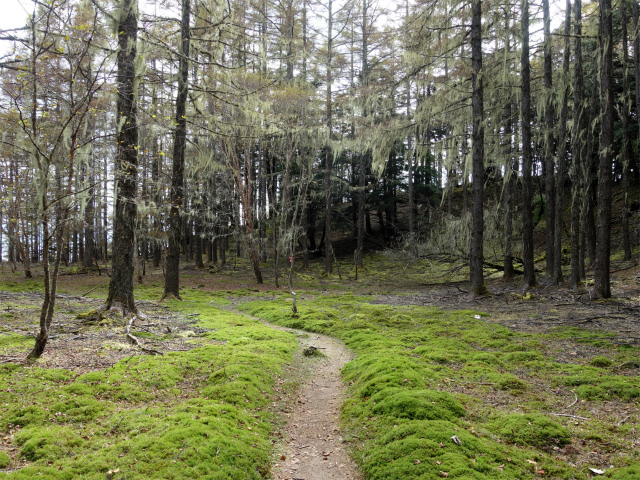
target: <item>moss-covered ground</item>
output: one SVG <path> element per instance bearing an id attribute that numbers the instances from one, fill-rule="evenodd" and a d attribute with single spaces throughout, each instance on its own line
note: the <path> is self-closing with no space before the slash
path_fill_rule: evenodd
<path id="1" fill-rule="evenodd" d="M 109 367 L 81 373 L 68 369 L 48 368 L 45 357 L 35 364 L 3 363 L 0 367 L 0 427 L 4 437 L 0 455 L 0 468 L 6 469 L 6 478 L 97 479 L 188 479 L 201 478 L 241 480 L 266 477 L 270 469 L 270 457 L 277 421 L 271 407 L 287 387 L 283 372 L 298 344 L 293 335 L 266 327 L 259 322 L 215 308 L 198 295 L 186 295 L 185 303 L 174 302 L 169 310 L 184 315 L 197 314 L 197 322 L 189 326 L 201 331 L 194 346 L 187 342 L 183 351 L 168 352 L 161 356 L 145 356 L 136 351 Z M 19 353 L 33 342 L 22 335 L 0 334 L 0 349 Z"/>
<path id="2" fill-rule="evenodd" d="M 285 373 L 298 346 L 295 337 L 238 314 L 237 310 L 276 324 L 334 336 L 344 341 L 357 357 L 342 370 L 350 393 L 341 410 L 349 446 L 366 479 L 592 479 L 590 468 L 605 470 L 605 478 L 640 479 L 639 381 L 640 353 L 634 327 L 638 294 L 612 302 L 590 303 L 586 292 L 566 294 L 546 289 L 524 292 L 508 284 L 488 283 L 493 295 L 489 299 L 468 300 L 459 281 L 465 269 L 426 260 L 415 261 L 376 254 L 368 256 L 358 274 L 344 261 L 339 275 L 324 276 L 318 263 L 305 271 L 295 268 L 293 283 L 298 296 L 298 314 L 291 314 L 291 295 L 266 275 L 268 285 L 254 285 L 247 261 L 203 272 L 184 271 L 183 302 L 171 302 L 160 310 L 154 310 L 162 292 L 162 272 L 151 273 L 135 291 L 141 307 L 149 313 L 148 326 L 137 324 L 135 333 L 153 348 L 166 351 L 164 356 L 145 356 L 124 342 L 122 319 L 110 317 L 89 325 L 76 317 L 99 304 L 106 292 L 107 278 L 94 275 L 61 276 L 62 308 L 58 315 L 49 358 L 31 365 L 7 360 L 23 356 L 31 345 L 37 319 L 38 281 L 5 274 L 0 319 L 0 405 L 0 467 L 12 478 L 172 478 L 268 478 L 279 417 L 273 406 L 292 386 Z M 63 347 L 66 357 L 90 355 L 95 359 L 79 368 L 59 361 Z M 99 348 L 87 343 L 99 335 Z"/>
<path id="3" fill-rule="evenodd" d="M 590 362 L 561 363 L 548 355 L 548 347 L 561 339 L 580 335 L 583 342 L 596 341 L 604 334 L 570 330 L 557 330 L 547 334 L 518 334 L 503 326 L 494 324 L 481 311 L 445 310 L 429 307 L 377 305 L 373 296 L 323 295 L 306 301 L 293 317 L 286 298 L 246 303 L 242 308 L 254 315 L 278 324 L 337 336 L 358 354 L 358 358 L 344 368 L 344 380 L 350 384 L 351 397 L 343 406 L 343 420 L 349 426 L 356 456 L 367 478 L 374 479 L 436 478 L 441 477 L 479 479 L 549 478 L 578 479 L 590 477 L 588 467 L 603 468 L 595 454 L 590 465 L 578 453 L 584 450 L 608 450 L 607 462 L 616 466 L 610 472 L 613 478 L 633 478 L 632 472 L 640 465 L 637 429 L 640 383 L 638 377 L 618 370 L 612 365 L 638 361 L 638 351 L 602 342 L 611 360 L 598 356 Z M 593 417 L 592 407 L 607 401 L 621 409 L 608 417 Z M 625 412 L 632 413 L 634 421 L 619 422 Z"/>

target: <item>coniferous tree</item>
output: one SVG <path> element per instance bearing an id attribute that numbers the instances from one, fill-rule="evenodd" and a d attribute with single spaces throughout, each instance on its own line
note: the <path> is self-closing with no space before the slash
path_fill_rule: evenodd
<path id="1" fill-rule="evenodd" d="M 548 276 L 553 277 L 554 260 L 555 254 L 555 216 L 556 212 L 555 205 L 555 141 L 553 133 L 554 129 L 554 105 L 552 91 L 552 56 L 550 22 L 549 0 L 542 0 L 544 40 L 543 52 L 545 101 L 544 110 L 544 160 L 545 182 L 545 204 L 546 226 L 546 272 Z"/>
<path id="2" fill-rule="evenodd" d="M 611 0 L 599 0 L 599 34 L 600 54 L 599 58 L 601 118 L 597 205 L 597 232 L 594 283 L 595 294 L 603 298 L 611 298 L 610 277 L 610 251 L 611 217 L 612 172 L 614 126 L 613 105 L 613 36 Z"/>
<path id="3" fill-rule="evenodd" d="M 176 100 L 175 119 L 175 127 L 171 192 L 171 205 L 169 214 L 168 251 L 166 265 L 165 285 L 163 298 L 170 296 L 180 299 L 179 286 L 179 272 L 180 250 L 183 221 L 181 214 L 184 207 L 184 176 L 186 141 L 187 134 L 186 107 L 188 91 L 190 44 L 190 28 L 191 6 L 190 0 L 182 0 L 181 35 L 178 78 L 178 88 Z"/>
<path id="4" fill-rule="evenodd" d="M 558 160 L 556 185 L 555 212 L 554 245 L 553 284 L 558 285 L 562 280 L 562 233 L 563 221 L 562 217 L 563 195 L 565 183 L 566 157 L 567 158 L 568 147 L 567 142 L 568 138 L 568 105 L 570 86 L 569 82 L 571 31 L 571 1 L 567 0 L 565 10 L 564 35 L 564 46 L 560 96 L 560 100 L 561 106 L 560 110 L 558 139 L 559 143 L 558 148 Z"/>
<path id="5" fill-rule="evenodd" d="M 523 248 L 524 283 L 530 288 L 536 284 L 534 265 L 533 225 L 532 210 L 532 149 L 531 126 L 531 73 L 529 54 L 529 0 L 522 0 L 521 17 L 522 44 L 521 57 L 521 96 L 522 162 L 522 190 Z"/>
<path id="6" fill-rule="evenodd" d="M 120 6 L 116 8 L 115 15 L 118 20 L 117 31 L 118 44 L 117 65 L 117 122 L 115 175 L 116 179 L 116 195 L 114 214 L 112 271 L 105 308 L 111 308 L 119 304 L 124 315 L 137 312 L 133 291 L 134 257 L 134 248 L 137 218 L 138 136 L 137 111 L 137 82 L 136 69 L 138 14 L 138 0 L 123 0 Z"/>
<path id="7" fill-rule="evenodd" d="M 629 62 L 628 47 L 628 23 L 627 4 L 626 0 L 621 0 L 620 4 L 621 16 L 623 77 L 623 89 L 620 102 L 619 115 L 620 113 L 622 124 L 622 145 L 621 149 L 622 163 L 622 213 L 621 218 L 623 255 L 625 260 L 631 259 L 631 242 L 629 226 L 630 209 L 629 200 L 629 193 L 631 154 L 631 144 L 629 118 L 630 103 L 630 91 L 628 66 Z"/>
<path id="8" fill-rule="evenodd" d="M 471 38 L 472 60 L 472 83 L 473 91 L 472 95 L 473 129 L 472 141 L 473 145 L 473 199 L 470 259 L 470 286 L 472 294 L 481 295 L 487 293 L 483 275 L 484 254 L 483 256 L 484 204 L 483 192 L 484 188 L 484 118 L 482 65 L 482 0 L 472 0 L 472 9 Z"/>

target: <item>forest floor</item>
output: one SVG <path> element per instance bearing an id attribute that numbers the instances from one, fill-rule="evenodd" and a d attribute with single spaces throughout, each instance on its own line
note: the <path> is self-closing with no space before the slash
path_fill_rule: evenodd
<path id="1" fill-rule="evenodd" d="M 149 269 L 137 291 L 138 306 L 149 319 L 137 324 L 136 333 L 148 347 L 177 356 L 209 346 L 216 348 L 270 335 L 253 333 L 258 327 L 239 319 L 248 314 L 278 325 L 297 342 L 291 356 L 276 361 L 275 387 L 259 387 L 269 400 L 265 405 L 245 394 L 253 413 L 268 409 L 275 419 L 256 419 L 256 426 L 268 425 L 270 442 L 264 446 L 270 467 L 255 467 L 257 478 L 292 479 L 392 478 L 432 478 L 591 478 L 603 472 L 614 478 L 634 478 L 640 468 L 639 447 L 640 297 L 639 267 L 629 261 L 614 264 L 613 300 L 591 300 L 588 283 L 581 291 L 547 286 L 524 291 L 521 284 L 488 277 L 489 296 L 472 299 L 465 290 L 464 270 L 452 265 L 393 258 L 374 253 L 360 272 L 343 263 L 339 275 L 322 276 L 319 264 L 308 271 L 292 270 L 292 285 L 298 295 L 299 315 L 292 315 L 290 292 L 267 275 L 267 285 L 255 285 L 247 264 L 241 261 L 226 267 L 212 265 L 204 272 L 187 267 L 182 273 L 183 296 L 194 298 L 190 306 L 160 302 L 162 271 Z M 73 372 L 63 383 L 67 389 L 90 374 L 122 368 L 142 353 L 127 342 L 117 318 L 84 319 L 82 314 L 102 305 L 109 277 L 69 267 L 62 274 L 52 337 L 43 359 L 33 366 L 22 362 L 36 332 L 42 278 L 26 279 L 4 266 L 0 279 L 0 364 Z M 59 478 L 52 473 L 57 461 L 46 453 L 33 453 L 27 426 L 14 419 L 25 417 L 10 400 L 29 398 L 30 387 L 20 390 L 14 377 L 0 381 L 7 393 L 0 398 L 0 425 L 4 439 L 0 448 L 0 469 L 25 479 L 44 464 L 44 478 Z M 542 429 L 560 427 L 569 433 L 570 441 L 544 442 L 517 438 L 500 428 L 523 415 L 531 427 Z M 118 478 L 127 463 L 132 478 L 144 478 L 142 467 L 133 468 L 142 454 L 125 463 L 137 448 L 134 444 L 122 448 L 122 465 L 96 468 L 100 476 L 83 473 L 88 478 Z M 432 418 L 428 406 L 415 406 L 414 395 L 445 395 L 427 403 L 449 405 L 451 412 Z M 229 331 L 202 322 L 206 308 L 229 312 Z M 93 414 L 100 422 L 130 408 L 150 408 L 142 393 L 137 401 L 129 399 L 108 415 Z M 431 447 L 429 422 L 437 422 L 442 431 L 458 432 Z M 464 459 L 453 456 L 446 441 L 456 436 L 465 444 Z M 64 429 L 85 428 L 79 417 L 67 424 L 55 417 L 49 420 Z M 79 471 L 74 453 L 57 470 Z M 215 387 L 228 388 L 234 378 L 223 362 L 224 380 Z M 131 444 L 135 425 L 123 431 L 119 441 Z M 306 358 L 300 352 L 312 345 L 321 354 Z M 193 379 L 191 401 L 204 395 Z M 97 451 L 92 434 L 86 444 L 92 455 Z M 50 406 L 38 399 L 36 405 L 49 415 Z M 288 345 L 285 337 L 267 340 Z M 538 414 L 555 424 L 539 423 Z M 18 375 L 13 367 L 0 373 Z M 463 416 L 457 410 L 457 401 L 463 403 Z M 187 462 L 180 452 L 171 458 Z M 255 478 L 244 471 L 237 478 Z M 221 471 L 219 478 L 236 478 Z M 443 337 L 443 344 L 428 342 Z M 65 443 L 62 452 L 74 450 Z M 107 429 L 108 438 L 118 433 Z M 181 451 L 188 450 L 186 438 Z M 23 370 L 20 379 L 30 376 Z"/>

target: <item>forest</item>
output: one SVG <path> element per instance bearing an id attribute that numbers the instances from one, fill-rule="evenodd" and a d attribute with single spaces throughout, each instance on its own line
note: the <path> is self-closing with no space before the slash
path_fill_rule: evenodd
<path id="1" fill-rule="evenodd" d="M 640 478 L 639 288 L 640 222 L 640 9 L 636 0 L 585 2 L 446 0 L 33 0 L 23 26 L 0 32 L 0 469 L 9 478 L 161 478 L 386 479 Z"/>

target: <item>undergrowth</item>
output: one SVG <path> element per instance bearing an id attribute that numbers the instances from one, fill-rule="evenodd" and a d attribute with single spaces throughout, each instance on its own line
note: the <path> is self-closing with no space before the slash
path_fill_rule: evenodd
<path id="1" fill-rule="evenodd" d="M 632 426 L 577 421 L 573 418 L 553 415 L 550 398 L 545 397 L 545 389 L 574 388 L 579 403 L 571 413 L 577 416 L 588 416 L 586 402 L 608 400 L 636 402 L 640 395 L 638 378 L 606 370 L 611 364 L 599 359 L 590 365 L 560 363 L 546 356 L 544 343 L 577 332 L 557 331 L 545 337 L 514 333 L 505 327 L 488 323 L 480 312 L 468 311 L 447 312 L 427 307 L 403 307 L 370 304 L 371 297 L 348 295 L 319 296 L 298 304 L 298 315 L 292 316 L 289 302 L 285 297 L 248 303 L 241 308 L 254 315 L 280 325 L 337 336 L 356 352 L 357 358 L 345 366 L 343 375 L 350 388 L 350 398 L 343 404 L 342 413 L 358 462 L 368 480 L 456 478 L 473 479 L 522 479 L 533 478 L 590 479 L 589 466 L 571 464 L 571 451 L 592 447 L 594 441 L 611 442 L 613 435 L 633 436 Z M 618 444 L 614 468 L 606 473 L 613 478 L 634 478 L 629 472 L 638 471 L 640 456 L 632 445 Z M 605 342 L 618 363 L 633 358 L 634 354 Z M 580 331 L 580 341 L 588 342 L 598 335 Z"/>

